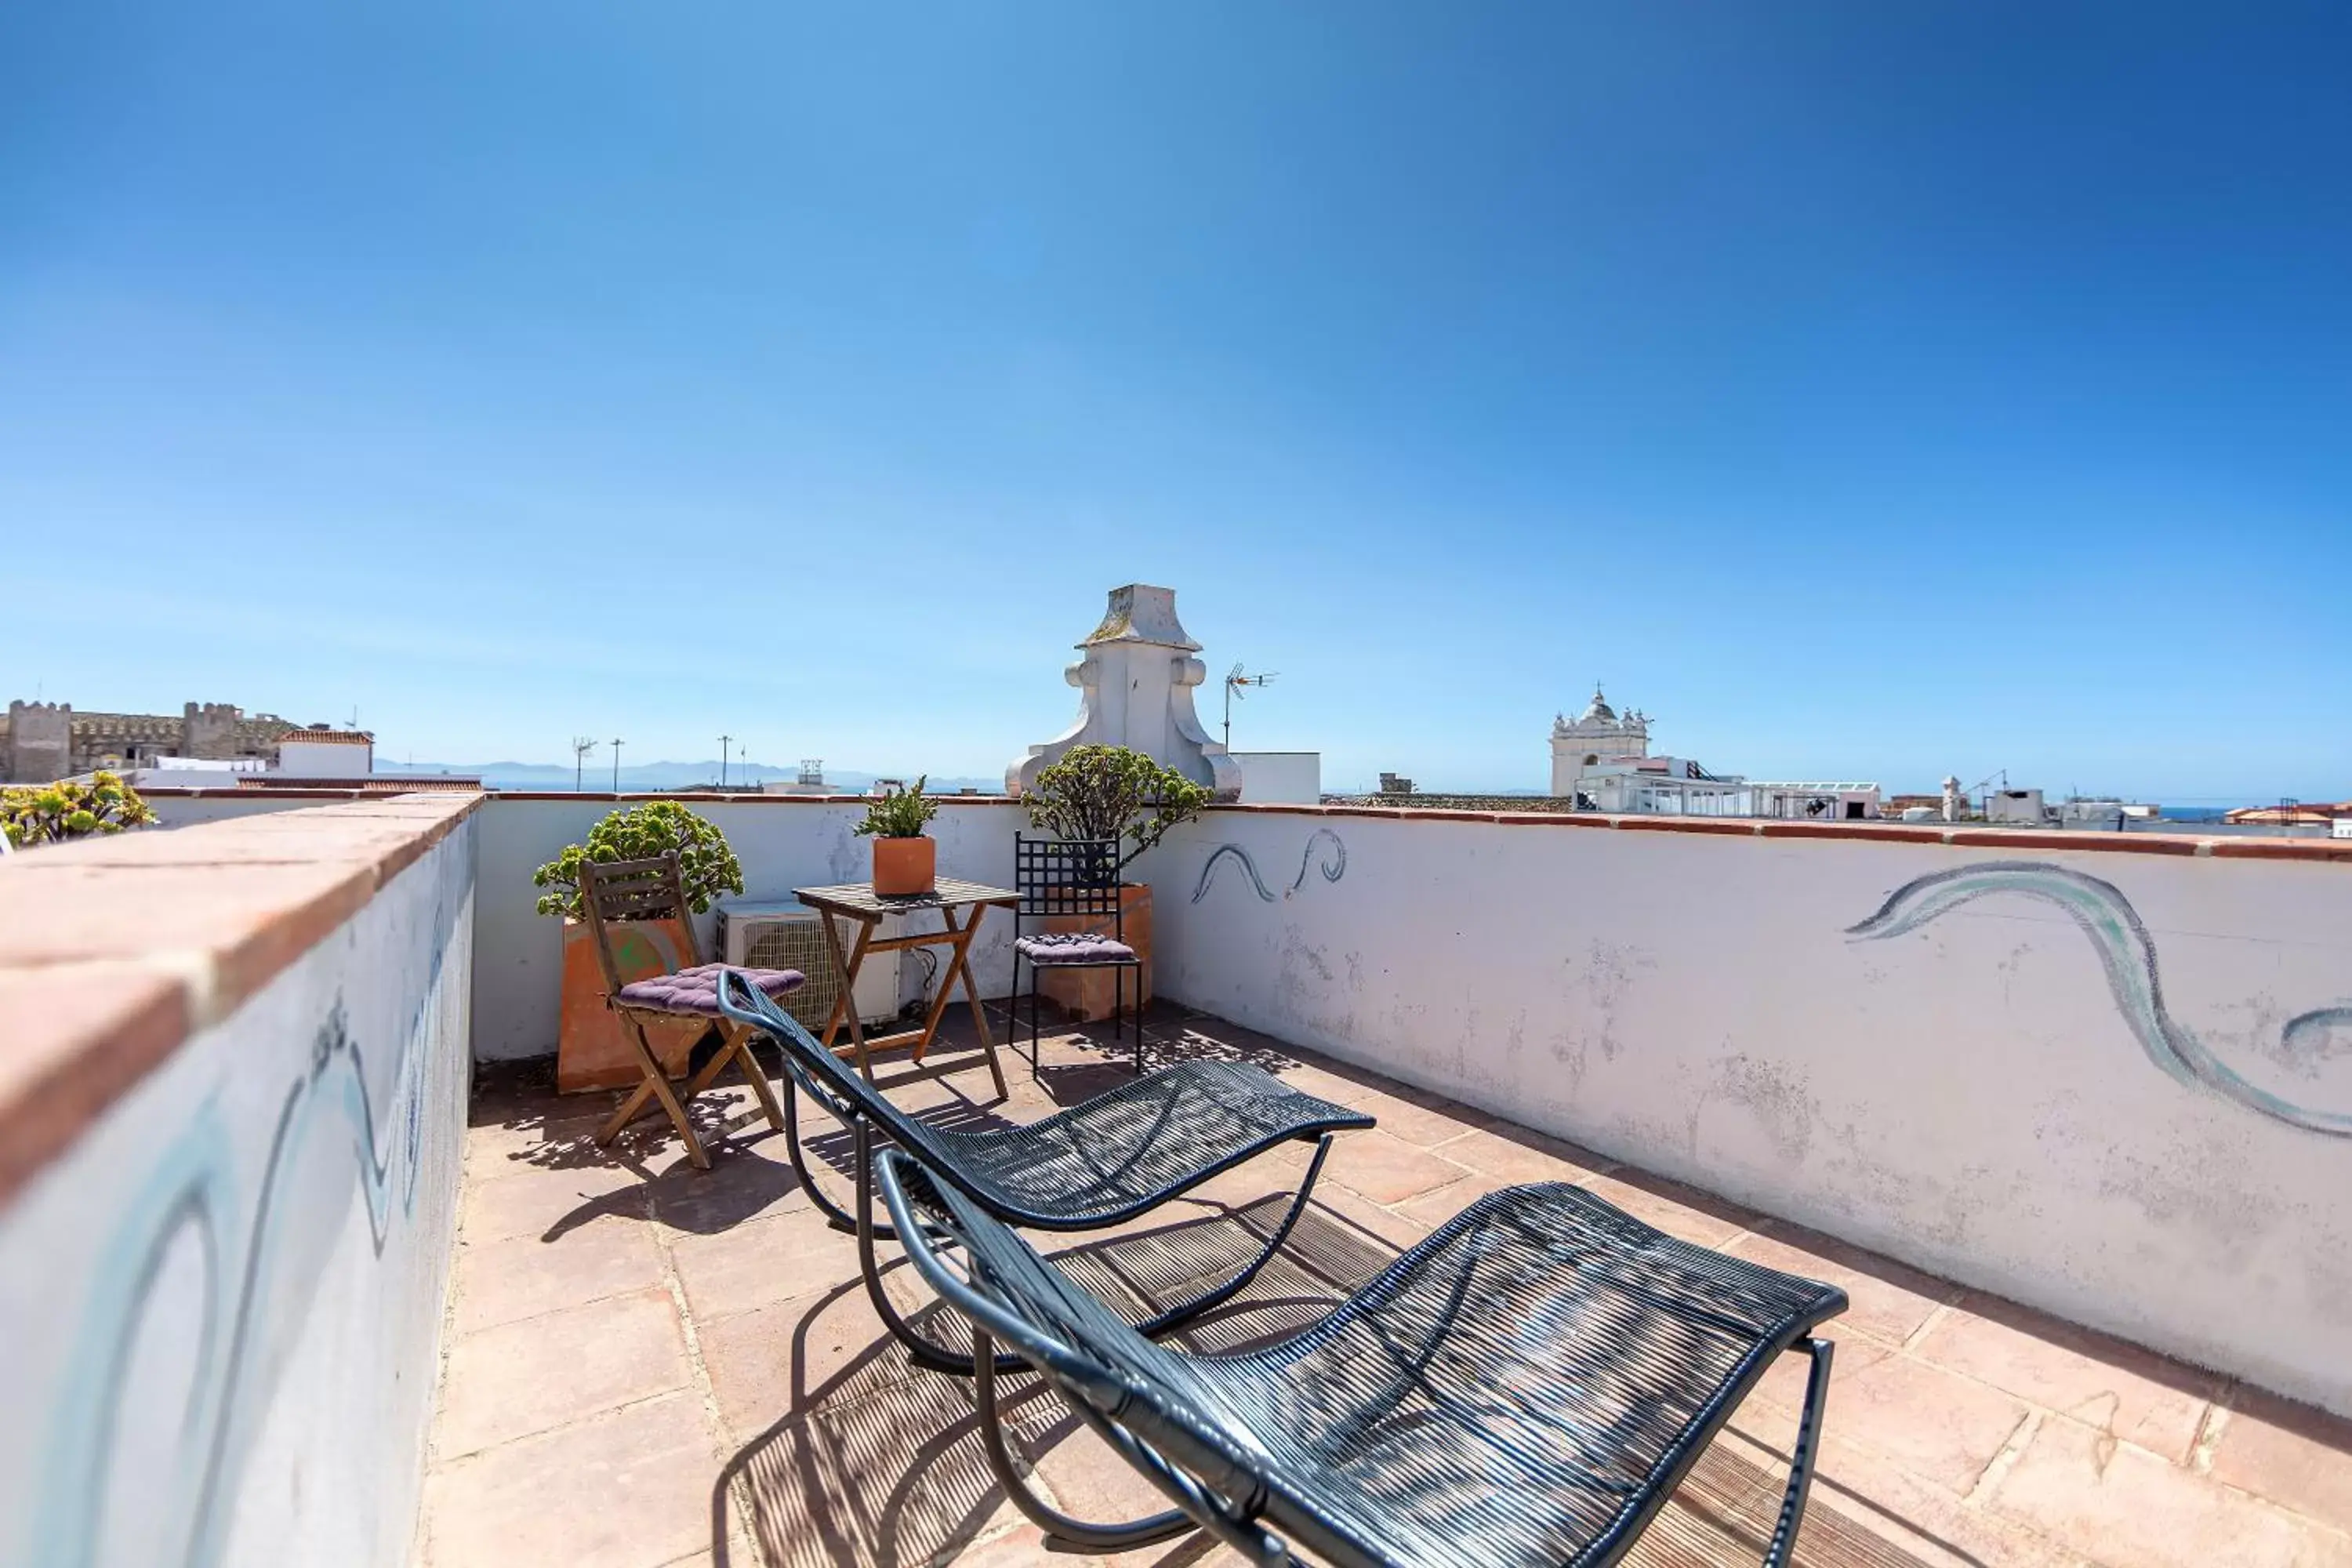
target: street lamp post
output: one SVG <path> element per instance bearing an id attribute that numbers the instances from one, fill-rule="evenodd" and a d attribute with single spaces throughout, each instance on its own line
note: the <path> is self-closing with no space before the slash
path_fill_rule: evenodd
<path id="1" fill-rule="evenodd" d="M 613 792 L 618 794 L 618 774 L 621 752 L 625 742 L 620 738 L 614 738 L 611 742 L 613 749 Z"/>

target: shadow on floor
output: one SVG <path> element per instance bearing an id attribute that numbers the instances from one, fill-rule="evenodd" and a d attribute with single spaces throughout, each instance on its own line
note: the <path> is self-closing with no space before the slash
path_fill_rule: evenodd
<path id="1" fill-rule="evenodd" d="M 800 1390 L 795 1406 L 732 1457 L 713 1491 L 713 1535 L 720 1568 L 757 1568 L 728 1562 L 724 1548 L 730 1495 L 740 1505 L 767 1563 L 782 1568 L 842 1563 L 887 1568 L 945 1561 L 1009 1521 L 1009 1504 L 988 1468 L 967 1383 L 908 1367 L 894 1342 L 878 1338 L 820 1388 Z M 1057 1259 L 1071 1276 L 1136 1317 L 1199 1291 L 1255 1253 L 1288 1207 L 1286 1194 L 1274 1193 L 1237 1208 L 1179 1199 L 1168 1225 L 1066 1250 Z M 1168 1342 L 1199 1353 L 1233 1352 L 1286 1336 L 1317 1321 L 1393 1260 L 1398 1249 L 1323 1206 L 1310 1204 L 1279 1255 L 1234 1302 L 1187 1326 Z M 1646 1565 L 1757 1563 L 1778 1521 L 1788 1456 L 1732 1431 L 1712 1445 L 1628 1560 Z M 1084 1433 L 1076 1416 L 1033 1376 L 1008 1381 L 1005 1391 L 1014 1453 L 1053 1491 L 1058 1447 Z M 1894 1568 L 1924 1561 L 1818 1501 L 1808 1513 L 1796 1560 L 1813 1568 Z M 1210 1544 L 1196 1537 L 1121 1561 L 1181 1568 L 1209 1553 Z M 932 1301 L 912 1314 L 918 1325 L 936 1325 L 940 1342 L 969 1344 L 954 1321 Z M 885 1267 L 902 1305 L 917 1291 L 901 1261 Z M 1977 1560 L 1938 1542 L 1940 1560 L 1969 1564 Z M 851 1284 L 810 1309 L 811 1320 L 858 1286 Z M 1838 1489 L 1824 1476 L 1816 1496 Z"/>

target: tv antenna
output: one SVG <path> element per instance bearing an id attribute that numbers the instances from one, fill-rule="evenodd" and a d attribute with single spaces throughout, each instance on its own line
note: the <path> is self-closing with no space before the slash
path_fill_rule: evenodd
<path id="1" fill-rule="evenodd" d="M 1237 661 L 1224 679 L 1223 741 L 1226 749 L 1230 751 L 1232 705 L 1237 697 L 1245 695 L 1244 688 L 1268 686 L 1276 677 L 1279 672 L 1265 672 L 1254 676 L 1244 674 L 1244 663 Z"/>
<path id="2" fill-rule="evenodd" d="M 593 738 L 583 736 L 574 736 L 570 743 L 575 754 L 575 794 L 582 790 L 585 757 L 600 743 Z"/>
<path id="3" fill-rule="evenodd" d="M 1991 785 L 1998 782 L 2002 791 L 2006 792 L 2011 787 L 2008 772 L 2005 767 L 1998 770 L 1978 782 L 1968 793 L 1971 797 L 1987 793 Z M 1989 818 L 1990 815 L 1989 805 L 1985 814 Z"/>

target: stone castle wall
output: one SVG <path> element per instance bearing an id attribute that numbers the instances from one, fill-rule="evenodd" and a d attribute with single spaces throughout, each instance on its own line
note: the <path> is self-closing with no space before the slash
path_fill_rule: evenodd
<path id="1" fill-rule="evenodd" d="M 172 755 L 214 760 L 270 759 L 278 737 L 298 726 L 272 714 L 246 715 L 236 704 L 186 703 L 179 716 L 78 711 L 66 703 L 29 703 L 15 700 L 0 726 L 0 783 L 44 783 L 110 766 L 133 767 Z"/>

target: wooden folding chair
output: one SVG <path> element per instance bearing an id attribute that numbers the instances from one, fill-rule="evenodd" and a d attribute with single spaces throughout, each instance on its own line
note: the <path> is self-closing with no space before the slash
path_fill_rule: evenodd
<path id="1" fill-rule="evenodd" d="M 618 1016 L 645 1077 L 595 1135 L 598 1145 L 607 1145 L 655 1100 L 668 1113 L 695 1167 L 708 1169 L 711 1162 L 687 1113 L 686 1103 L 709 1087 L 730 1061 L 738 1065 L 751 1084 L 772 1127 L 784 1131 L 782 1112 L 750 1046 L 753 1031 L 721 1016 L 717 1001 L 717 977 L 723 965 L 703 962 L 683 885 L 679 859 L 674 851 L 655 858 L 581 865 L 582 903 L 606 982 L 606 1004 Z M 677 972 L 624 983 L 616 961 L 611 927 L 623 922 L 664 921 L 675 917 L 693 963 Z M 675 1023 L 683 1019 L 704 1019 L 720 1033 L 720 1047 L 686 1084 L 682 1100 L 646 1034 L 647 1024 Z M 799 987 L 805 978 L 797 971 L 739 969 L 763 994 L 776 997 Z"/>

